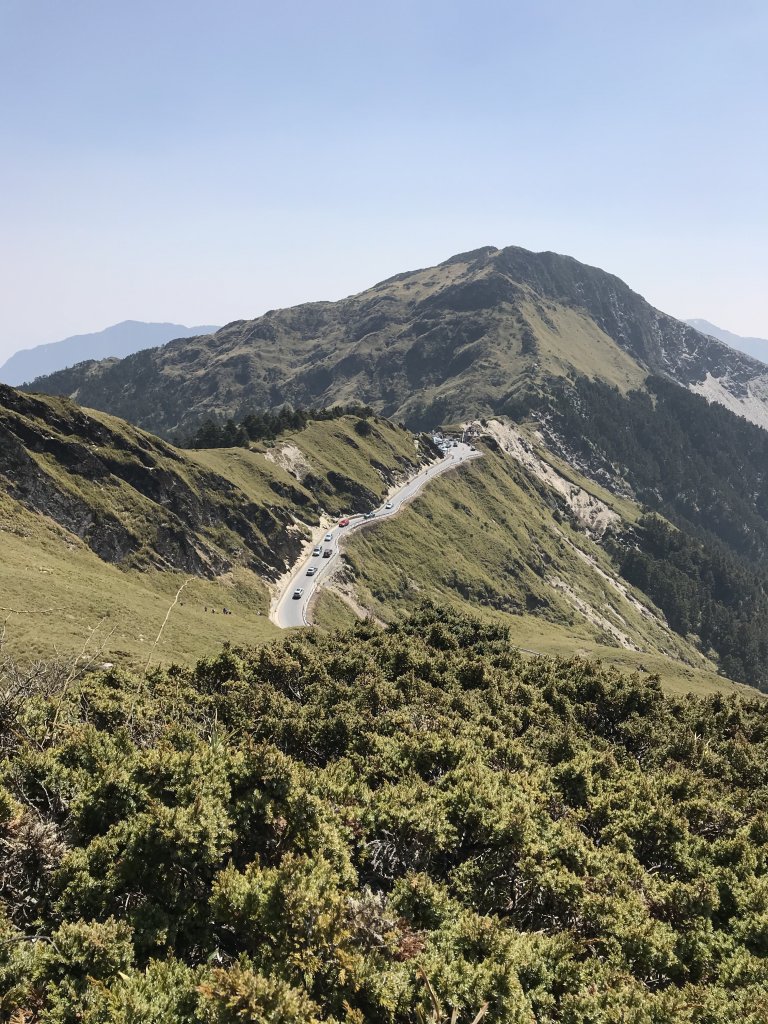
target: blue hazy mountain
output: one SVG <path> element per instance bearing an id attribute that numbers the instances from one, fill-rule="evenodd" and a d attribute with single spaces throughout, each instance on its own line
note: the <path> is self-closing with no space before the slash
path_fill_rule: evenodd
<path id="1" fill-rule="evenodd" d="M 201 325 L 190 327 L 178 324 L 146 322 L 127 320 L 94 333 L 78 335 L 16 352 L 0 368 L 0 382 L 15 386 L 31 381 L 38 377 L 72 366 L 85 360 L 98 360 L 113 357 L 121 358 L 147 348 L 161 346 L 173 339 L 204 335 L 216 331 L 218 327 L 211 325 Z"/>
<path id="2" fill-rule="evenodd" d="M 704 319 L 690 319 L 685 322 L 702 333 L 715 338 L 735 349 L 762 361 L 768 364 L 768 339 L 764 339 L 752 337 L 743 337 L 721 328 Z"/>

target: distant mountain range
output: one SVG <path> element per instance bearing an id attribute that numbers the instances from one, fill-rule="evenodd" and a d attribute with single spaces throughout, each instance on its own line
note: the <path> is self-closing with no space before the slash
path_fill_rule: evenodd
<path id="1" fill-rule="evenodd" d="M 206 417 L 221 420 L 290 403 L 305 407 L 362 401 L 387 416 L 415 427 L 513 411 L 521 394 L 543 388 L 554 379 L 581 376 L 605 381 L 624 391 L 641 388 L 649 374 L 662 375 L 768 427 L 768 366 L 655 309 L 617 277 L 561 254 L 486 247 L 454 256 L 435 267 L 399 274 L 361 293 L 336 302 L 316 302 L 269 312 L 258 319 L 234 321 L 211 335 L 177 339 L 161 348 L 147 349 L 117 361 L 91 361 L 34 381 L 33 390 L 70 396 L 82 404 L 117 415 L 167 437 L 187 437 Z"/>
<path id="2" fill-rule="evenodd" d="M 768 364 L 768 339 L 752 337 L 743 337 L 721 328 L 704 319 L 690 319 L 685 322 L 701 332 L 715 338 L 736 349 Z"/>
<path id="3" fill-rule="evenodd" d="M 216 330 L 216 326 L 204 325 L 189 327 L 180 324 L 145 322 L 127 320 L 97 332 L 69 337 L 65 339 L 16 352 L 0 368 L 0 382 L 15 386 L 75 365 L 85 360 L 100 360 L 110 358 L 122 358 L 146 348 L 161 346 L 173 339 L 206 334 Z"/>

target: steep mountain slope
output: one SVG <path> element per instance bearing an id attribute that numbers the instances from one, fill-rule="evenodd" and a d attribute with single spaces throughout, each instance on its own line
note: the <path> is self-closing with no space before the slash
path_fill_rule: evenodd
<path id="1" fill-rule="evenodd" d="M 536 438 L 506 422 L 489 421 L 483 442 L 484 458 L 457 473 L 435 481 L 398 519 L 353 535 L 345 546 L 344 561 L 328 590 L 316 601 L 314 620 L 324 628 L 346 625 L 355 617 L 368 614 L 385 623 L 397 621 L 402 612 L 414 612 L 425 599 L 439 608 L 473 613 L 488 621 L 508 625 L 516 643 L 537 653 L 569 656 L 575 652 L 623 667 L 661 673 L 667 687 L 704 692 L 722 687 L 716 665 L 689 636 L 677 635 L 653 601 L 623 578 L 609 552 L 611 538 L 635 531 L 642 509 L 632 501 L 612 494 L 558 461 Z"/>
<path id="2" fill-rule="evenodd" d="M 14 654 L 49 655 L 55 650 L 143 665 L 148 658 L 189 660 L 210 653 L 221 640 L 258 644 L 276 633 L 266 616 L 274 584 L 310 541 L 311 532 L 343 511 L 364 510 L 380 503 L 388 488 L 433 456 L 425 444 L 419 452 L 411 433 L 375 416 L 365 421 L 349 415 L 314 422 L 267 445 L 184 452 L 109 415 L 81 409 L 69 400 L 32 396 L 0 386 L 0 618 L 6 621 L 6 643 Z M 471 468 L 430 484 L 425 495 L 398 519 L 366 533 L 349 551 L 355 578 L 342 571 L 334 594 L 319 602 L 318 622 L 334 625 L 356 591 L 376 617 L 388 618 L 428 597 L 455 607 L 471 607 L 486 617 L 509 625 L 517 642 L 551 653 L 580 652 L 603 656 L 620 665 L 662 671 L 667 687 L 727 691 L 735 686 L 717 674 L 717 665 L 685 637 L 677 636 L 651 601 L 625 584 L 598 543 L 606 528 L 619 521 L 632 524 L 641 512 L 632 502 L 584 490 L 542 470 L 542 461 L 503 455 L 515 429 L 491 424 L 488 454 Z M 572 518 L 573 490 L 580 513 Z"/>
<path id="3" fill-rule="evenodd" d="M 274 407 L 286 401 L 303 406 L 360 400 L 388 416 L 419 426 L 506 411 L 522 387 L 573 374 L 604 380 L 626 390 L 640 385 L 649 372 L 661 374 L 744 412 L 756 422 L 768 425 L 768 373 L 765 366 L 655 309 L 615 276 L 559 254 L 488 247 L 453 257 L 437 267 L 401 274 L 340 302 L 319 302 L 271 312 L 256 320 L 231 323 L 210 337 L 177 340 L 161 349 L 143 351 L 116 363 L 94 363 L 35 381 L 35 390 L 72 395 L 84 404 L 107 410 L 167 436 L 187 433 L 205 417 L 240 416 L 252 409 Z"/>
<path id="4" fill-rule="evenodd" d="M 753 337 L 746 337 L 738 335 L 719 327 L 704 319 L 690 319 L 685 322 L 697 330 L 722 342 L 739 351 L 749 355 L 763 362 L 768 364 L 768 339 Z"/>
<path id="5" fill-rule="evenodd" d="M 402 531 L 388 525 L 371 536 L 353 539 L 349 552 L 350 571 L 339 579 L 338 597 L 385 620 L 425 596 L 444 604 L 536 618 L 515 625 L 522 642 L 538 650 L 558 650 L 564 623 L 570 641 L 595 654 L 595 645 L 668 653 L 687 658 L 669 637 L 669 628 L 728 677 L 768 689 L 768 432 L 661 377 L 649 377 L 645 389 L 626 393 L 583 377 L 553 383 L 550 395 L 531 393 L 517 404 L 517 424 L 488 421 L 484 429 L 490 452 L 505 451 L 521 468 L 501 463 L 491 455 L 466 471 L 467 485 L 446 480 L 419 499 Z M 328 598 L 318 612 L 321 623 L 345 622 L 347 612 Z M 547 636 L 541 620 L 557 623 L 555 635 Z"/>
<path id="6" fill-rule="evenodd" d="M 210 325 L 189 327 L 171 323 L 152 323 L 129 320 L 111 326 L 97 332 L 69 337 L 60 341 L 36 346 L 30 349 L 18 351 L 0 366 L 0 381 L 10 385 L 18 385 L 45 374 L 53 373 L 86 360 L 100 360 L 108 358 L 122 358 L 142 349 L 162 345 L 174 338 L 190 337 L 213 332 L 218 328 Z"/>
<path id="7" fill-rule="evenodd" d="M 294 561 L 323 512 L 334 514 L 346 504 L 363 510 L 377 504 L 391 483 L 415 470 L 422 460 L 409 433 L 382 420 L 373 420 L 364 438 L 356 430 L 357 416 L 311 423 L 299 434 L 270 449 L 186 453 L 113 417 L 80 408 L 66 400 L 29 396 L 0 384 L 0 622 L 7 620 L 7 641 L 13 651 L 28 654 L 81 649 L 91 630 L 99 627 L 90 647 L 97 647 L 109 634 L 108 655 L 122 652 L 130 661 L 145 657 L 179 586 L 186 588 L 157 654 L 186 659 L 205 654 L 217 640 L 259 641 L 276 632 L 266 621 L 270 586 Z M 224 620 L 223 606 L 235 613 Z"/>

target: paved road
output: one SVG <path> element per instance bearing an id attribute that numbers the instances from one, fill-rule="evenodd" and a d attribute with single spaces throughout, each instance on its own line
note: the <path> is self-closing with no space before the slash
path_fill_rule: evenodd
<path id="1" fill-rule="evenodd" d="M 318 546 L 323 551 L 330 550 L 330 557 L 324 557 L 320 554 L 302 558 L 294 569 L 275 607 L 273 621 L 282 628 L 296 627 L 308 625 L 307 609 L 314 592 L 328 580 L 339 556 L 339 542 L 356 529 L 374 524 L 379 520 L 393 516 L 434 477 L 474 458 L 480 457 L 480 452 L 474 451 L 466 444 L 461 444 L 449 450 L 441 461 L 426 468 L 390 495 L 385 505 L 378 509 L 374 518 L 367 521 L 362 514 L 349 515 L 350 523 L 347 527 L 332 526 L 326 535 L 329 539 L 320 542 Z M 294 591 L 299 587 L 304 591 L 300 598 L 293 598 Z M 307 573 L 312 567 L 316 570 L 312 575 Z"/>

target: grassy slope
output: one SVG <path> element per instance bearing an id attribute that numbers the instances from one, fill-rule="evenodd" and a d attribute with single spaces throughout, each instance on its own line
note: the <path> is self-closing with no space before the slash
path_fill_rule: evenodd
<path id="1" fill-rule="evenodd" d="M 660 672 L 670 690 L 721 691 L 748 690 L 718 676 L 713 665 L 681 638 L 670 631 L 657 614 L 644 615 L 604 578 L 615 575 L 603 551 L 564 519 L 557 524 L 539 486 L 509 457 L 488 453 L 483 460 L 436 480 L 398 519 L 355 534 L 347 544 L 347 558 L 356 574 L 358 600 L 377 617 L 388 620 L 427 597 L 444 607 L 471 609 L 486 619 L 511 622 L 515 642 L 537 652 L 569 656 L 576 652 L 601 658 L 614 665 Z M 318 602 L 319 622 L 327 627 L 343 625 L 349 612 L 337 599 Z M 574 603 L 574 598 L 585 602 L 612 626 L 629 637 L 639 650 L 624 649 L 600 622 L 591 622 Z M 573 596 L 552 588 L 552 578 L 564 582 Z M 647 605 L 641 594 L 634 597 Z"/>
<path id="2" fill-rule="evenodd" d="M 544 317 L 535 301 L 523 303 L 523 310 L 534 332 L 539 350 L 539 362 L 544 371 L 560 377 L 575 371 L 592 379 L 602 379 L 624 391 L 643 386 L 646 374 L 632 357 L 625 352 L 583 312 L 549 303 Z"/>
<path id="3" fill-rule="evenodd" d="M 328 631 L 339 629 L 349 629 L 357 620 L 357 616 L 341 598 L 332 590 L 326 588 L 319 591 L 311 609 L 312 618 L 314 625 L 323 630 Z"/>
<path id="4" fill-rule="evenodd" d="M 6 651 L 12 655 L 25 658 L 78 654 L 84 649 L 104 660 L 117 660 L 143 667 L 178 588 L 190 577 L 174 572 L 122 570 L 101 560 L 80 541 L 45 517 L 28 511 L 4 495 L 0 499 L 0 619 L 6 623 Z M 226 640 L 242 643 L 260 643 L 278 634 L 267 618 L 268 594 L 263 582 L 247 569 L 239 569 L 228 577 L 212 581 L 192 577 L 170 617 L 155 651 L 154 660 L 179 660 L 188 662 L 212 652 Z M 204 611 L 205 606 L 218 608 L 216 614 Z M 224 605 L 233 611 L 232 615 L 221 614 Z"/>
<path id="5" fill-rule="evenodd" d="M 88 640 L 87 650 L 99 653 L 99 660 L 122 660 L 143 667 L 178 588 L 190 579 L 170 616 L 152 658 L 190 662 L 219 648 L 226 639 L 238 644 L 261 643 L 280 634 L 267 618 L 270 593 L 265 581 L 242 565 L 211 581 L 169 571 L 123 569 L 102 560 L 78 538 L 47 517 L 30 511 L 0 492 L 0 623 L 6 621 L 6 650 L 15 656 L 33 657 L 80 653 Z M 389 485 L 371 465 L 372 459 L 394 474 L 408 457 L 416 459 L 411 435 L 383 421 L 373 424 L 376 434 L 363 439 L 354 432 L 355 417 L 340 420 L 315 423 L 269 450 L 227 449 L 184 453 L 183 463 L 173 462 L 173 471 L 193 484 L 200 469 L 211 471 L 234 485 L 253 504 L 287 509 L 301 522 L 318 523 L 317 497 L 273 459 L 286 441 L 297 446 L 317 477 L 338 466 L 382 497 Z M 48 456 L 34 456 L 61 488 L 85 498 L 90 507 L 110 511 L 137 532 L 148 531 L 159 507 L 121 480 L 93 482 L 69 473 Z M 125 436 L 139 433 L 113 417 L 89 411 L 88 415 Z M 157 466 L 166 464 L 161 454 L 156 456 Z M 45 400 L 56 409 L 57 399 Z M 225 605 L 233 614 L 221 614 Z"/>
<path id="6" fill-rule="evenodd" d="M 270 494 L 269 483 L 274 480 L 297 487 L 297 479 L 282 468 L 283 450 L 286 445 L 295 446 L 307 462 L 311 474 L 323 476 L 330 471 L 340 472 L 382 497 L 388 488 L 372 463 L 376 462 L 390 472 L 408 472 L 407 461 L 416 464 L 417 454 L 411 433 L 396 426 L 386 420 L 377 418 L 370 421 L 374 433 L 364 438 L 355 432 L 356 416 L 346 416 L 336 420 L 312 421 L 304 430 L 284 433 L 275 444 L 256 444 L 250 452 L 243 449 L 215 449 L 184 452 L 190 459 L 225 476 L 255 500 L 263 500 Z"/>
<path id="7" fill-rule="evenodd" d="M 482 351 L 460 374 L 433 385 L 428 384 L 404 400 L 394 415 L 408 419 L 422 406 L 441 405 L 450 410 L 462 410 L 463 415 L 470 418 L 498 407 L 519 382 L 549 376 L 563 376 L 574 373 L 605 380 L 624 391 L 643 387 L 646 372 L 583 312 L 550 302 L 545 307 L 532 295 L 520 305 L 525 321 L 521 323 L 515 311 L 502 307 L 491 315 Z M 350 401 L 365 389 L 365 373 L 346 383 L 343 397 Z M 523 350 L 522 331 L 527 325 L 536 340 L 537 353 L 528 355 Z M 377 339 L 360 343 L 361 350 L 372 358 L 376 354 Z M 401 356 L 406 359 L 409 341 L 405 338 L 393 340 L 393 352 L 402 349 Z"/>

